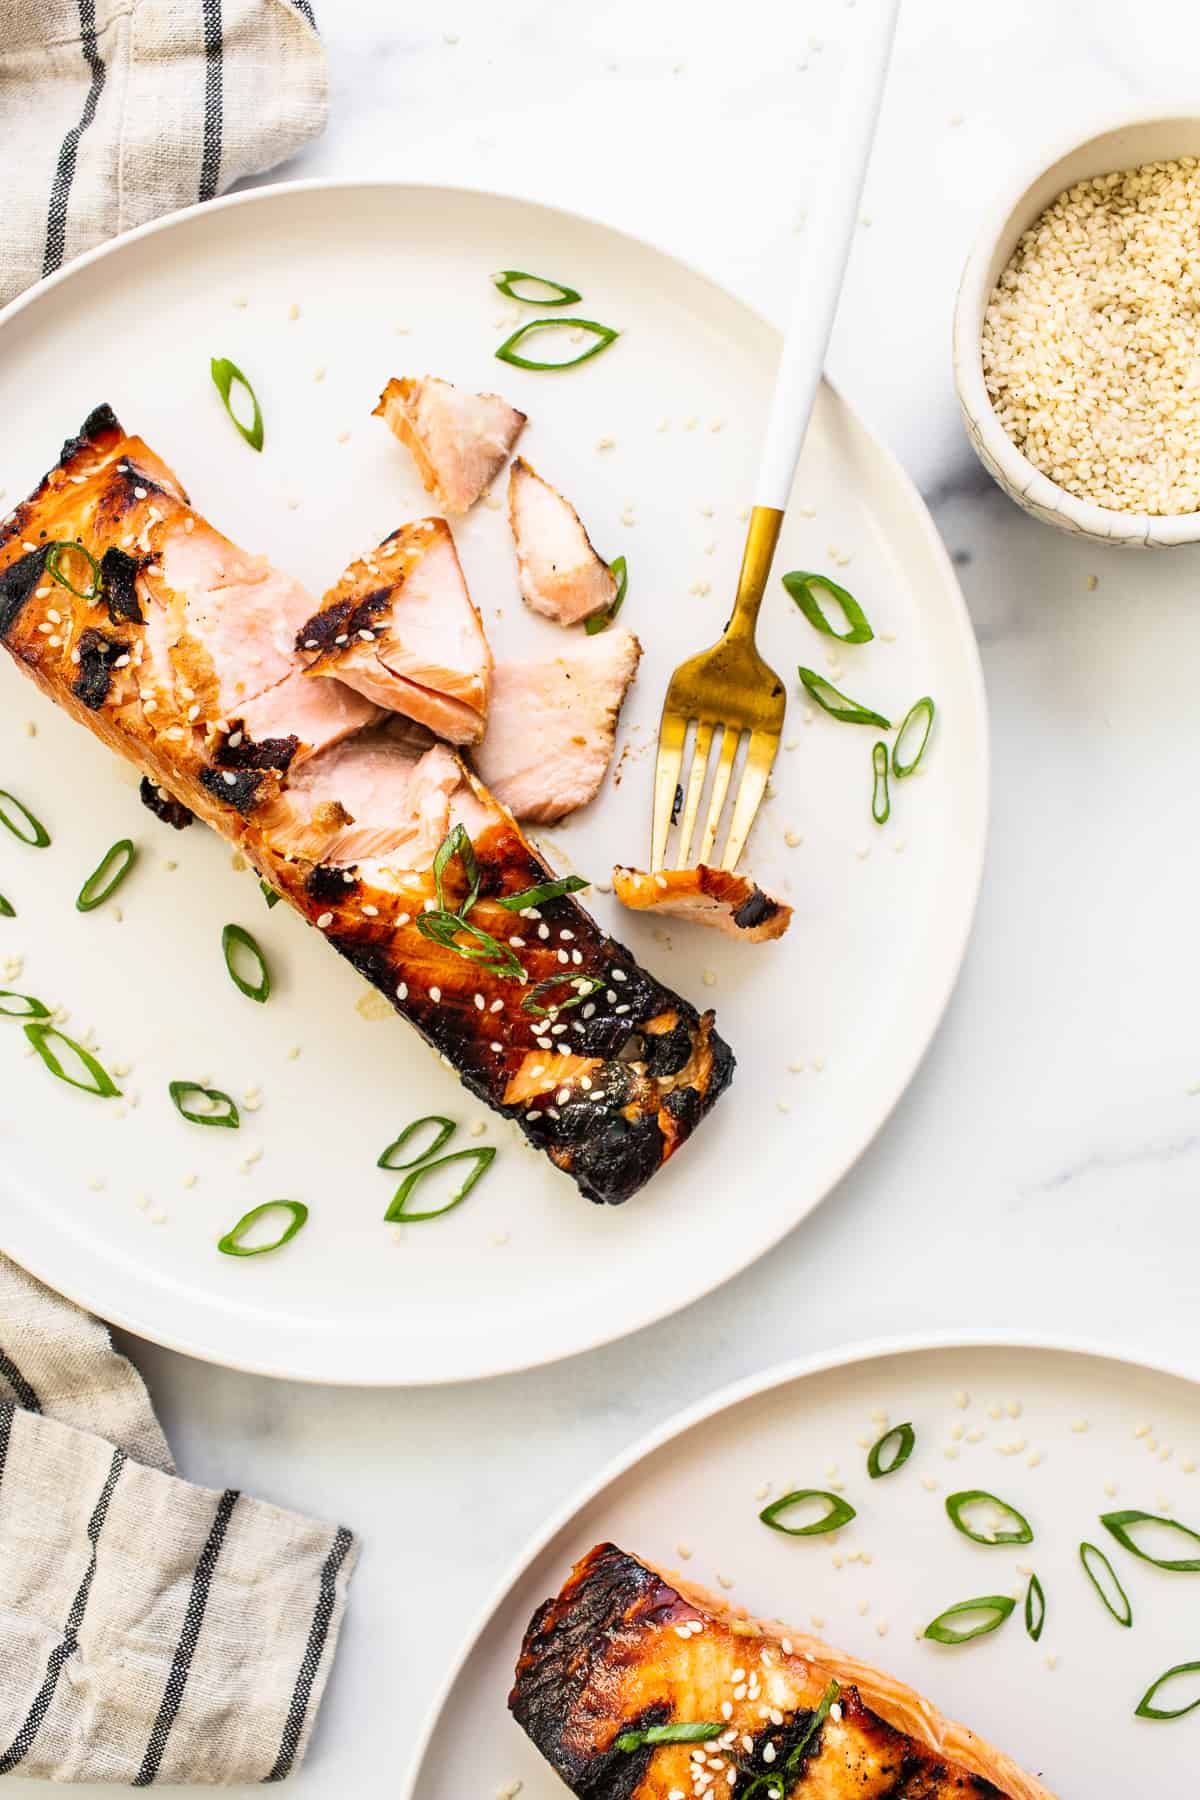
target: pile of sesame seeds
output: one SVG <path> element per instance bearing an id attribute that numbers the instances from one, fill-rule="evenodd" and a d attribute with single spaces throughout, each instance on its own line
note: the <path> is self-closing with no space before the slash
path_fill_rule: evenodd
<path id="1" fill-rule="evenodd" d="M 1064 191 L 1021 238 L 989 301 L 982 332 L 982 367 L 998 421 L 1033 465 L 1070 493 L 1114 510 L 1165 516 L 1200 511 L 1200 164 L 1191 156 L 1099 176 Z"/>

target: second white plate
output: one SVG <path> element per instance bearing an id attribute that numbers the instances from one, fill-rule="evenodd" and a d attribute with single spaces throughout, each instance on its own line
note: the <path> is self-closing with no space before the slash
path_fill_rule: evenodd
<path id="1" fill-rule="evenodd" d="M 228 846 L 199 828 L 176 837 L 143 812 L 126 771 L 0 661 L 0 780 L 45 816 L 55 842 L 39 853 L 0 837 L 0 884 L 19 914 L 0 923 L 0 960 L 24 958 L 17 985 L 71 1009 L 71 1031 L 90 1028 L 140 1103 L 126 1112 L 68 1092 L 27 1059 L 19 1026 L 0 1028 L 0 1247 L 107 1318 L 183 1351 L 267 1373 L 323 1381 L 427 1384 L 554 1360 L 634 1330 L 699 1297 L 762 1254 L 809 1211 L 860 1154 L 905 1088 L 940 1018 L 962 958 L 980 877 L 986 825 L 986 716 L 976 645 L 948 560 L 915 491 L 828 389 L 819 401 L 777 566 L 827 569 L 852 586 L 880 635 L 868 647 L 839 650 L 845 688 L 898 720 L 920 694 L 935 696 L 939 720 L 921 778 L 897 785 L 888 826 L 871 822 L 871 731 L 838 725 L 800 703 L 796 663 L 828 669 L 829 640 L 817 636 L 774 583 L 763 617 L 763 650 L 793 689 L 783 752 L 748 858 L 761 882 L 792 899 L 797 917 L 781 944 L 747 949 L 681 923 L 664 930 L 597 893 L 588 902 L 655 972 L 716 1014 L 740 1061 L 735 1086 L 689 1146 L 630 1206 L 600 1211 L 467 1096 L 396 1017 L 362 1016 L 363 984 L 283 907 L 268 915 L 251 875 L 231 870 Z M 0 320 L 0 413 L 26 422 L 0 446 L 0 489 L 23 494 L 91 406 L 104 399 L 176 467 L 198 506 L 233 537 L 324 591 L 352 553 L 429 508 L 408 458 L 369 411 L 389 374 L 435 372 L 475 388 L 498 388 L 531 415 L 522 449 L 578 506 L 603 554 L 629 558 L 628 622 L 646 651 L 622 721 L 615 778 L 590 810 L 547 836 L 560 861 L 596 878 L 647 853 L 653 735 L 669 669 L 719 633 L 732 593 L 778 337 L 746 306 L 663 254 L 605 227 L 523 202 L 458 191 L 316 184 L 263 190 L 177 217 L 89 258 Z M 467 1206 L 394 1244 L 381 1219 L 393 1187 L 374 1159 L 405 1122 L 434 1111 L 479 1124 L 502 1154 Z M 570 279 L 585 295 L 587 315 L 623 328 L 614 348 L 571 374 L 522 374 L 493 360 L 518 311 L 495 295 L 488 272 L 517 264 Z M 498 656 L 562 641 L 520 605 L 504 514 L 481 505 L 456 535 Z M 216 1254 L 215 1241 L 253 1203 L 285 1195 L 310 1205 L 310 1225 L 283 1254 L 242 1263 Z M 166 1099 L 173 1077 L 263 1096 L 238 1134 L 189 1128 Z M 266 414 L 266 451 L 256 458 L 234 434 L 209 381 L 210 356 L 229 356 L 252 377 Z M 257 933 L 276 973 L 271 1004 L 256 1008 L 229 985 L 220 959 L 220 927 L 233 919 Z M 144 851 L 115 908 L 77 915 L 73 896 L 110 842 L 128 834 Z"/>

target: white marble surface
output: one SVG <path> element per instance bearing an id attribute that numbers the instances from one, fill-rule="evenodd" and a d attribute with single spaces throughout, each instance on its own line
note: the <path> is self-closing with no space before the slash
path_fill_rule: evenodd
<path id="1" fill-rule="evenodd" d="M 366 1547 L 321 1730 L 299 1786 L 305 1794 L 394 1795 L 419 1721 L 476 1608 L 526 1538 L 580 1481 L 644 1430 L 720 1383 L 794 1354 L 882 1332 L 988 1325 L 1093 1337 L 1200 1367 L 1197 1195 L 1200 1190 L 1200 966 L 1196 913 L 1200 733 L 1192 723 L 1200 662 L 1199 563 L 1187 550 L 1150 557 L 1092 550 L 1020 515 L 974 465 L 958 421 L 950 380 L 949 325 L 956 278 L 977 221 L 1014 172 L 1122 108 L 1166 111 L 1200 56 L 1200 20 L 1172 1 L 1016 0 L 906 0 L 898 52 L 830 366 L 833 377 L 915 474 L 956 557 L 983 651 L 994 726 L 993 826 L 983 898 L 961 985 L 925 1065 L 881 1138 L 815 1216 L 768 1260 L 689 1312 L 630 1341 L 549 1370 L 461 1390 L 362 1393 L 309 1390 L 219 1371 L 135 1343 L 184 1470 L 199 1481 L 236 1485 L 352 1523 Z M 420 11 L 385 0 L 318 0 L 334 71 L 329 134 L 285 174 L 377 174 L 501 187 L 588 211 L 660 241 L 773 309 L 783 304 L 810 162 L 829 103 L 844 0 L 743 0 L 735 10 L 683 0 L 608 0 L 592 6 L 461 0 Z"/>

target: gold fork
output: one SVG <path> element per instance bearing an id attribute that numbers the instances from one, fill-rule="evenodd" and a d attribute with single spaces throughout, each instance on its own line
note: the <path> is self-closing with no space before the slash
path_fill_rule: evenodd
<path id="1" fill-rule="evenodd" d="M 676 668 L 664 699 L 654 782 L 651 870 L 665 869 L 671 825 L 680 824 L 674 867 L 688 868 L 715 739 L 720 740 L 697 861 L 711 862 L 743 737 L 748 739 L 720 867 L 735 870 L 764 795 L 779 743 L 786 710 L 785 686 L 755 648 L 755 628 L 817 388 L 845 270 L 890 54 L 899 0 L 878 0 L 867 18 L 865 44 L 850 46 L 852 92 L 838 112 L 845 125 L 837 151 L 821 174 L 820 202 L 805 233 L 805 277 L 787 334 L 777 377 L 756 492 L 763 497 L 751 513 L 732 615 L 720 642 Z M 694 744 L 685 789 L 681 780 L 687 738 L 694 725 Z"/>

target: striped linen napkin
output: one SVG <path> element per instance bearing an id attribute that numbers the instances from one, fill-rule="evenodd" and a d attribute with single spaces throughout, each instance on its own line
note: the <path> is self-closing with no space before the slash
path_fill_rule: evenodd
<path id="1" fill-rule="evenodd" d="M 326 61 L 309 0 L 3 0 L 0 12 L 0 305 L 93 245 L 178 207 L 211 198 L 237 180 L 279 164 L 322 130 L 327 110 Z"/>
<path id="2" fill-rule="evenodd" d="M 0 1256 L 0 1773 L 123 1784 L 273 1782 L 285 1778 L 302 1761 L 333 1659 L 358 1546 L 350 1532 L 241 1495 L 198 1488 L 179 1479 L 144 1386 L 133 1367 L 113 1349 L 106 1329 Z"/>

